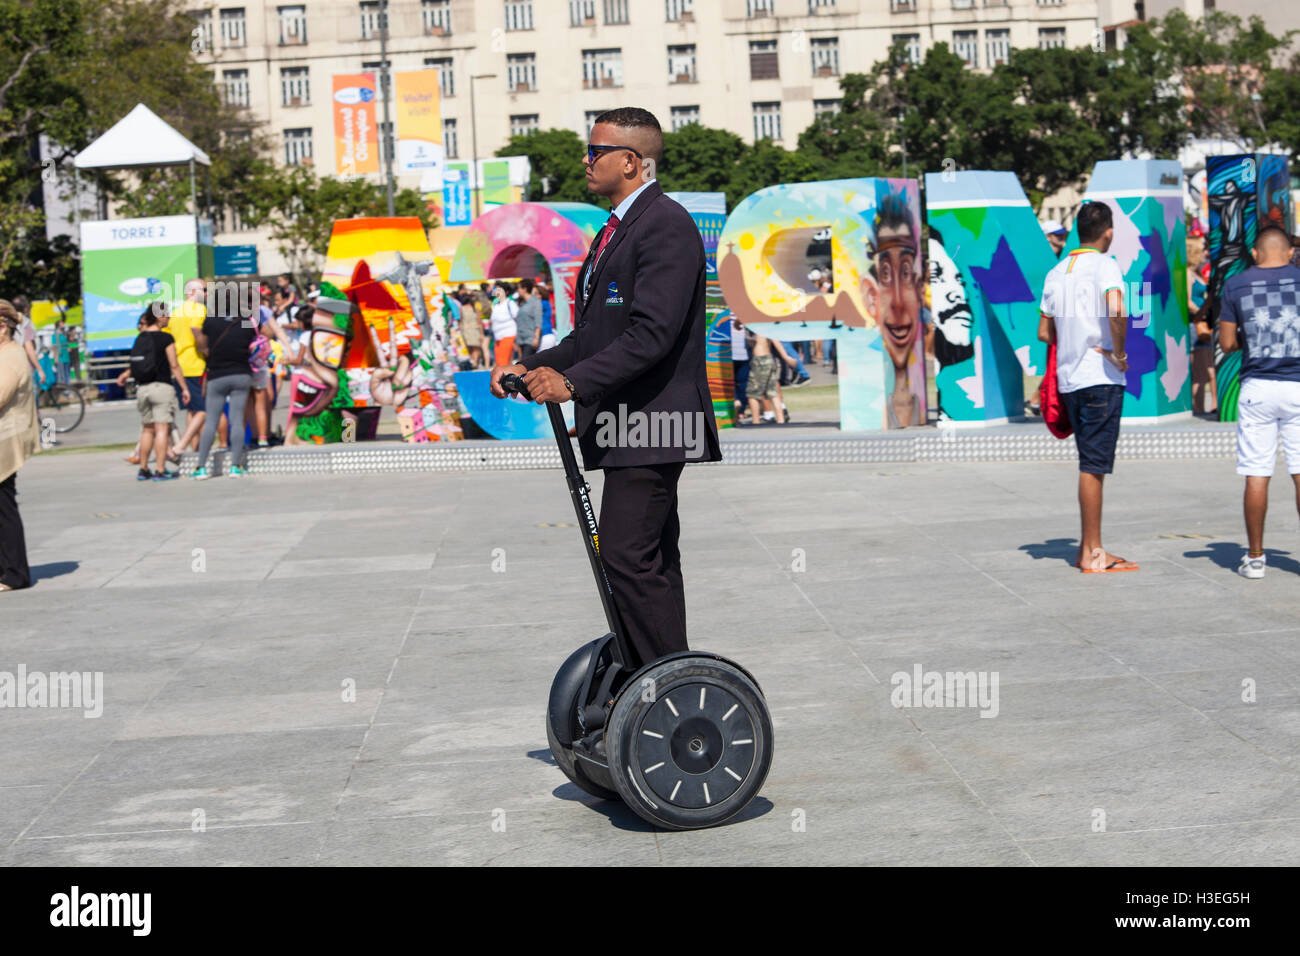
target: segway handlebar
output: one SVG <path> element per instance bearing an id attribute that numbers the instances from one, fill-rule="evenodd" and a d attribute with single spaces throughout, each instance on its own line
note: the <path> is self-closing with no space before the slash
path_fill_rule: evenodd
<path id="1" fill-rule="evenodd" d="M 532 401 L 531 396 L 521 376 L 510 373 L 508 373 L 502 376 L 499 383 L 504 391 L 508 394 L 518 394 L 527 400 Z"/>

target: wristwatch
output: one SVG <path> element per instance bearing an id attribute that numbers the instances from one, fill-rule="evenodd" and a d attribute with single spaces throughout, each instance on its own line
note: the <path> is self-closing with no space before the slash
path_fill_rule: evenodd
<path id="1" fill-rule="evenodd" d="M 576 402 L 578 399 L 578 395 L 574 386 L 566 375 L 563 378 L 563 383 L 569 392 L 572 398 Z"/>

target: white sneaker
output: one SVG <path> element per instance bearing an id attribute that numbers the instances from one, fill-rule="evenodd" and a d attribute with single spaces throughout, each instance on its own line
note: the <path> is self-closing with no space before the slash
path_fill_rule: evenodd
<path id="1" fill-rule="evenodd" d="M 1237 571 L 1242 576 L 1251 579 L 1260 579 L 1264 578 L 1266 569 L 1266 561 L 1264 556 L 1252 557 L 1245 555 L 1242 559 Z"/>

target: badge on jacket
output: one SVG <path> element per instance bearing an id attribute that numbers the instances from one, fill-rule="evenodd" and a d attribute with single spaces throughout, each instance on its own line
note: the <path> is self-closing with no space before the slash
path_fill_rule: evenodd
<path id="1" fill-rule="evenodd" d="M 616 282 L 610 282 L 607 289 L 607 296 L 604 302 L 605 306 L 612 305 L 618 305 L 623 304 L 623 300 Z"/>

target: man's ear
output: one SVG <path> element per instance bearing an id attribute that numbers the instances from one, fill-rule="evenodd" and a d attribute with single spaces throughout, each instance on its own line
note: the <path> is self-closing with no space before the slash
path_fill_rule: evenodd
<path id="1" fill-rule="evenodd" d="M 880 319 L 879 312 L 879 293 L 875 280 L 867 274 L 862 277 L 860 285 L 861 294 L 869 316 L 879 324 Z"/>

